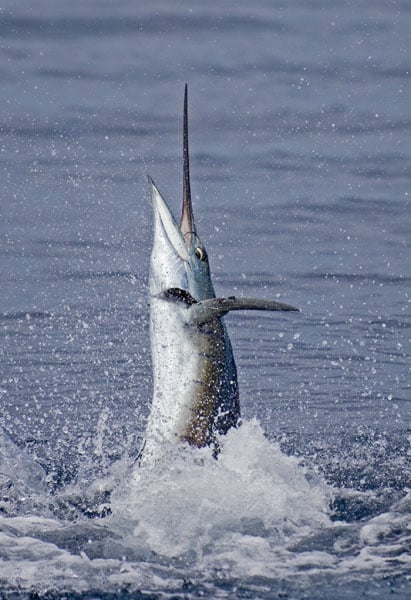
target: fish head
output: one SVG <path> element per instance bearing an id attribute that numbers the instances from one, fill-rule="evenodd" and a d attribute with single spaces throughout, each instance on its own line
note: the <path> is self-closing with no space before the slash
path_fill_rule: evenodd
<path id="1" fill-rule="evenodd" d="M 150 294 L 155 295 L 160 294 L 171 288 L 176 288 L 187 289 L 188 285 L 187 278 L 187 266 L 191 260 L 179 227 L 167 205 L 156 186 L 151 178 L 149 178 L 153 206 L 154 218 L 154 239 L 152 249 L 150 264 Z"/>
<path id="2" fill-rule="evenodd" d="M 196 231 L 192 212 L 191 203 L 183 202 L 183 208 L 180 226 L 176 221 L 162 196 L 151 178 L 149 178 L 151 189 L 154 214 L 154 240 L 151 258 L 150 291 L 152 295 L 158 295 L 172 288 L 179 288 L 189 293 L 195 300 L 199 301 L 215 297 L 211 277 L 207 252 Z"/>
<path id="3" fill-rule="evenodd" d="M 154 213 L 154 242 L 151 261 L 151 294 L 158 294 L 172 288 L 178 288 L 188 292 L 196 301 L 200 301 L 216 297 L 212 284 L 207 251 L 197 233 L 195 224 L 191 199 L 188 136 L 188 115 L 187 84 L 184 96 L 183 139 L 183 200 L 180 224 L 178 225 L 167 205 L 150 177 L 149 180 L 151 184 Z"/>
<path id="4" fill-rule="evenodd" d="M 207 251 L 196 230 L 191 201 L 191 195 L 186 193 L 186 185 L 184 191 L 182 213 L 180 221 L 180 229 L 184 239 L 185 245 L 189 255 L 189 259 L 190 273 L 188 277 L 189 292 L 196 300 L 200 301 L 215 297 L 215 294 L 211 279 L 209 261 Z"/>

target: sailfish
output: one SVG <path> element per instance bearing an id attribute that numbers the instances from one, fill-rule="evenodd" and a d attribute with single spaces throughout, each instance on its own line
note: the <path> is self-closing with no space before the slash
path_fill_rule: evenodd
<path id="1" fill-rule="evenodd" d="M 187 90 L 186 84 L 184 98 L 183 137 L 183 199 L 180 223 L 176 221 L 153 180 L 149 177 L 154 215 L 154 239 L 150 262 L 149 290 L 150 296 L 150 333 L 153 376 L 153 399 L 146 430 L 143 456 L 156 458 L 167 445 L 184 443 L 197 447 L 211 446 L 216 456 L 218 452 L 218 437 L 240 424 L 241 415 L 236 365 L 229 336 L 223 318 L 228 312 L 238 310 L 297 311 L 293 306 L 275 301 L 235 296 L 216 297 L 211 277 L 207 251 L 198 233 L 194 218 L 191 195 L 189 159 Z"/>

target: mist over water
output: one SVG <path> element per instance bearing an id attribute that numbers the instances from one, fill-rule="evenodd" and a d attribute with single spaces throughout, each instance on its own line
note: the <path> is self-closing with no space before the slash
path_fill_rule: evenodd
<path id="1" fill-rule="evenodd" d="M 22 598 L 33 592 L 51 597 L 304 598 L 408 597 L 410 592 L 410 267 L 410 112 L 409 52 L 411 12 L 406 2 L 231 3 L 228 7 L 219 3 L 42 2 L 5 2 L 0 13 L 0 169 L 3 177 L 0 205 L 0 593 Z M 217 461 L 206 451 L 183 447 L 166 451 L 164 462 L 151 469 L 136 466 L 152 397 L 147 282 L 152 236 L 152 217 L 146 174 L 152 175 L 176 216 L 182 196 L 182 106 L 184 83 L 189 83 L 189 120 L 193 202 L 198 230 L 207 247 L 217 294 L 268 297 L 300 307 L 300 314 L 234 314 L 226 318 L 239 373 L 243 426 L 221 439 L 221 455 Z"/>

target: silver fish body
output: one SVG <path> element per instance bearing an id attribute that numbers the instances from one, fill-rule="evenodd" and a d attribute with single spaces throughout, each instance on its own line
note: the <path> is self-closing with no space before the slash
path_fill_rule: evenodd
<path id="1" fill-rule="evenodd" d="M 154 242 L 151 256 L 150 273 L 150 332 L 153 375 L 153 400 L 146 433 L 147 444 L 154 443 L 160 447 L 164 441 L 172 443 L 184 441 L 199 447 L 213 443 L 216 433 L 224 433 L 241 419 L 236 368 L 228 334 L 220 315 L 209 314 L 193 317 L 201 304 L 197 281 L 190 263 L 191 258 L 180 229 L 155 185 L 151 180 L 154 215 Z M 209 285 L 203 285 L 209 300 L 215 298 L 210 278 Z"/>
<path id="2" fill-rule="evenodd" d="M 154 239 L 150 264 L 150 331 L 153 377 L 153 400 L 146 431 L 146 439 L 143 456 L 157 458 L 167 445 L 184 442 L 199 447 L 216 445 L 216 436 L 227 432 L 229 428 L 238 425 L 240 418 L 240 408 L 236 367 L 228 334 L 222 319 L 231 310 L 298 310 L 292 306 L 267 300 L 247 298 L 216 298 L 211 278 L 207 253 L 196 231 L 191 201 L 188 150 L 187 91 L 186 87 L 184 110 L 184 183 L 182 217 L 178 225 L 154 183 L 150 178 L 154 217 Z"/>

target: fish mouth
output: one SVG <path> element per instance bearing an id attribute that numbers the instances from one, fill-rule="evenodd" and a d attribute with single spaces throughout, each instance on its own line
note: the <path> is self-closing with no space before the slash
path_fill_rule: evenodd
<path id="1" fill-rule="evenodd" d="M 154 212 L 158 214 L 168 238 L 174 249 L 182 260 L 189 262 L 189 253 L 193 246 L 196 242 L 197 236 L 191 197 L 189 158 L 188 131 L 188 101 L 187 84 L 185 85 L 184 106 L 183 131 L 183 200 L 180 222 L 179 226 L 173 216 L 165 201 L 162 197 L 152 178 L 148 175 L 148 179 L 151 186 Z M 183 241 L 185 249 L 182 248 L 181 241 Z"/>
<path id="2" fill-rule="evenodd" d="M 184 240 L 184 236 L 182 231 L 173 216 L 169 208 L 160 193 L 152 178 L 148 175 L 148 179 L 151 186 L 152 198 L 154 213 L 159 219 L 163 229 L 173 249 L 179 258 L 186 263 L 190 262 L 189 252 Z"/>

